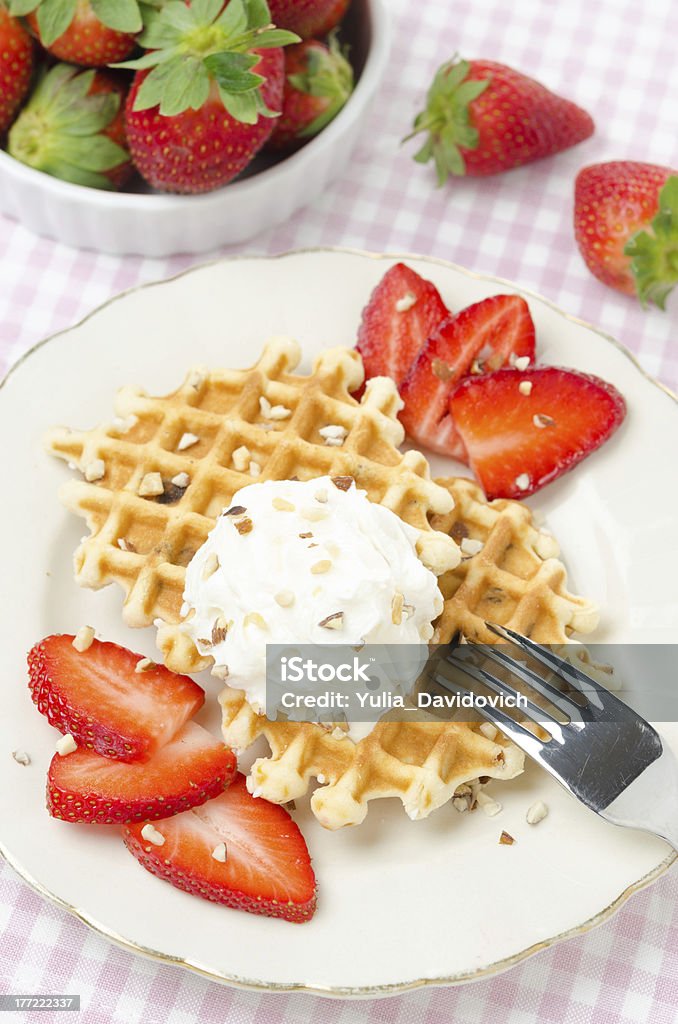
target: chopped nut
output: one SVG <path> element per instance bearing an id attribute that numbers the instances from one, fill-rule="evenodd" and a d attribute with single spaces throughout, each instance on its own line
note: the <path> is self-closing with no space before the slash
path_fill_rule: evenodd
<path id="1" fill-rule="evenodd" d="M 312 532 L 308 531 L 309 532 L 303 532 L 298 535 L 300 539 L 309 539 L 313 537 L 314 536 Z"/>
<path id="2" fill-rule="evenodd" d="M 145 475 L 140 482 L 137 494 L 143 497 L 153 497 L 158 496 L 164 493 L 164 486 L 160 472 L 152 472 Z"/>
<path id="3" fill-rule="evenodd" d="M 171 483 L 175 486 L 179 488 L 183 489 L 187 488 L 190 482 L 190 478 L 188 472 L 180 472 L 171 479 Z"/>
<path id="4" fill-rule="evenodd" d="M 269 420 L 275 421 L 284 420 L 288 418 L 292 415 L 292 411 L 288 408 L 282 405 L 276 405 L 271 407 L 268 416 Z"/>
<path id="5" fill-rule="evenodd" d="M 319 773 L 316 775 L 316 779 L 319 784 L 322 785 L 326 784 L 326 778 L 324 774 L 323 773 Z"/>
<path id="6" fill-rule="evenodd" d="M 522 356 L 518 357 L 515 357 L 513 365 L 521 372 L 527 369 L 530 363 L 530 359 L 529 356 Z"/>
<path id="7" fill-rule="evenodd" d="M 181 437 L 177 445 L 177 451 L 183 451 L 197 444 L 201 440 L 198 436 L 190 432 L 184 432 Z"/>
<path id="8" fill-rule="evenodd" d="M 519 383 L 518 389 L 521 394 L 528 396 L 531 394 L 533 387 L 533 382 L 525 380 Z"/>
<path id="9" fill-rule="evenodd" d="M 333 438 L 339 438 L 343 439 L 347 436 L 348 430 L 343 425 L 331 424 L 319 429 L 319 433 L 324 439 Z"/>
<path id="10" fill-rule="evenodd" d="M 252 477 L 258 477 L 261 473 L 261 466 L 257 461 L 251 460 L 249 466 L 249 472 Z"/>
<path id="11" fill-rule="evenodd" d="M 233 451 L 232 456 L 233 467 L 239 472 L 243 472 L 247 470 L 250 464 L 251 454 L 248 448 L 244 445 L 243 445 Z"/>
<path id="12" fill-rule="evenodd" d="M 243 535 L 247 534 L 252 531 L 253 527 L 253 521 L 249 518 L 244 518 L 235 521 L 234 525 L 239 534 Z"/>
<path id="13" fill-rule="evenodd" d="M 113 418 L 111 425 L 114 430 L 119 433 L 126 433 L 136 425 L 138 421 L 138 416 L 131 414 L 125 418 L 117 416 Z"/>
<path id="14" fill-rule="evenodd" d="M 527 490 L 530 485 L 530 476 L 526 473 L 522 473 L 515 479 L 515 483 L 516 487 L 520 490 Z"/>
<path id="15" fill-rule="evenodd" d="M 324 488 L 319 488 L 314 494 L 315 500 L 321 503 L 325 503 L 328 502 L 328 491 Z"/>
<path id="16" fill-rule="evenodd" d="M 232 623 L 226 620 L 223 616 L 219 616 L 215 621 L 212 628 L 211 637 L 211 645 L 214 646 L 223 642 L 226 638 L 229 628 Z"/>
<path id="17" fill-rule="evenodd" d="M 143 839 L 157 846 L 162 846 L 165 842 L 165 838 L 152 824 L 148 823 L 141 829 L 141 835 Z"/>
<path id="18" fill-rule="evenodd" d="M 331 479 L 336 488 L 343 491 L 348 491 L 355 482 L 353 476 L 339 476 Z"/>
<path id="19" fill-rule="evenodd" d="M 135 668 L 135 673 L 141 673 L 155 669 L 157 667 L 155 662 L 149 658 L 142 658 L 136 663 Z"/>
<path id="20" fill-rule="evenodd" d="M 435 377 L 444 382 L 451 380 L 454 375 L 454 370 L 449 364 L 439 358 L 435 358 L 431 364 L 431 370 Z"/>
<path id="21" fill-rule="evenodd" d="M 324 445 L 334 447 L 339 447 L 343 446 L 344 439 L 336 438 L 327 438 Z"/>
<path id="22" fill-rule="evenodd" d="M 295 601 L 295 596 L 293 592 L 289 590 L 284 590 L 277 593 L 274 599 L 281 607 L 289 607 L 293 605 Z"/>
<path id="23" fill-rule="evenodd" d="M 227 859 L 227 850 L 225 842 L 221 842 L 214 848 L 211 855 L 213 859 L 221 863 L 225 863 Z"/>
<path id="24" fill-rule="evenodd" d="M 119 549 L 125 552 L 136 553 L 137 550 L 133 543 L 124 538 L 118 538 L 117 543 Z"/>
<path id="25" fill-rule="evenodd" d="M 29 766 L 31 763 L 31 759 L 28 753 L 24 751 L 13 751 L 12 756 L 16 763 L 20 764 L 22 766 Z"/>
<path id="26" fill-rule="evenodd" d="M 458 812 L 464 812 L 468 811 L 469 805 L 468 800 L 463 796 L 453 797 L 452 804 Z"/>
<path id="27" fill-rule="evenodd" d="M 537 800 L 529 808 L 526 815 L 526 820 L 528 824 L 535 825 L 544 819 L 548 814 L 548 807 L 543 801 Z"/>
<path id="28" fill-rule="evenodd" d="M 264 418 L 268 418 L 270 414 L 272 408 L 270 403 L 266 397 L 262 395 L 259 399 L 260 412 Z"/>
<path id="29" fill-rule="evenodd" d="M 344 618 L 344 612 L 337 612 L 328 616 L 319 622 L 318 625 L 324 628 L 336 630 L 343 628 Z"/>
<path id="30" fill-rule="evenodd" d="M 499 841 L 500 845 L 513 845 L 515 842 L 515 838 L 505 831 L 502 831 Z"/>
<path id="31" fill-rule="evenodd" d="M 79 628 L 72 641 L 72 645 L 78 652 L 82 653 L 89 649 L 93 642 L 95 634 L 93 627 L 87 625 Z"/>
<path id="32" fill-rule="evenodd" d="M 460 548 L 462 553 L 472 557 L 477 554 L 483 549 L 483 543 L 479 540 L 466 537 L 461 539 Z"/>
<path id="33" fill-rule="evenodd" d="M 411 604 L 404 604 L 402 609 L 403 615 L 406 620 L 410 618 L 414 615 L 415 611 L 415 606 Z"/>
<path id="34" fill-rule="evenodd" d="M 300 514 L 302 518 L 312 522 L 320 521 L 324 519 L 329 515 L 329 511 L 324 508 L 317 508 L 309 507 L 301 510 Z"/>
<path id="35" fill-rule="evenodd" d="M 483 360 L 475 358 L 471 364 L 470 373 L 473 375 L 478 375 L 484 373 L 485 366 Z"/>
<path id="36" fill-rule="evenodd" d="M 219 559 L 216 553 L 211 553 L 206 560 L 203 567 L 201 576 L 203 580 L 206 580 L 212 576 L 220 567 Z"/>
<path id="37" fill-rule="evenodd" d="M 483 722 L 479 727 L 479 732 L 491 741 L 495 740 L 498 731 L 495 726 L 488 722 Z"/>
<path id="38" fill-rule="evenodd" d="M 229 671 L 228 666 L 224 665 L 214 665 L 211 670 L 211 675 L 215 677 L 223 680 L 227 679 L 229 675 Z"/>
<path id="39" fill-rule="evenodd" d="M 74 752 L 78 749 L 77 744 L 73 736 L 69 733 L 60 738 L 56 745 L 56 753 L 61 756 L 66 756 Z"/>
<path id="40" fill-rule="evenodd" d="M 391 607 L 391 611 L 392 623 L 395 625 L 401 625 L 403 617 L 404 599 L 403 594 L 397 591 L 392 600 Z"/>
<path id="41" fill-rule="evenodd" d="M 275 509 L 282 511 L 287 511 L 292 512 L 296 510 L 294 504 L 284 499 L 279 497 L 272 498 L 272 504 Z"/>
<path id="42" fill-rule="evenodd" d="M 242 626 L 255 625 L 262 629 L 268 629 L 267 623 L 261 614 L 255 611 L 248 613 L 244 618 Z"/>
<path id="43" fill-rule="evenodd" d="M 476 794 L 476 802 L 487 816 L 492 817 L 500 813 L 502 809 L 502 805 L 485 792 L 481 790 Z"/>
<path id="44" fill-rule="evenodd" d="M 94 482 L 102 479 L 105 475 L 106 470 L 104 461 L 100 458 L 92 461 L 86 466 L 84 472 L 85 480 L 88 482 Z"/>
<path id="45" fill-rule="evenodd" d="M 332 562 L 328 559 L 320 560 L 312 565 L 310 570 L 312 574 L 322 574 L 328 572 L 332 566 Z"/>
<path id="46" fill-rule="evenodd" d="M 408 290 L 401 298 L 397 300 L 395 306 L 396 312 L 402 313 L 410 310 L 417 302 L 417 296 L 412 292 Z"/>
<path id="47" fill-rule="evenodd" d="M 555 420 L 551 417 L 542 413 L 533 415 L 533 422 L 534 426 L 541 429 L 546 428 L 554 427 L 556 424 Z"/>
<path id="48" fill-rule="evenodd" d="M 243 515 L 248 510 L 243 506 L 234 506 L 220 513 L 224 516 L 232 517 Z"/>

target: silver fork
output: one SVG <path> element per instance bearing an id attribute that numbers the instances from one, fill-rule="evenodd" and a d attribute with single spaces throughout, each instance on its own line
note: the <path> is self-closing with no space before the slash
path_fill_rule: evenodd
<path id="1" fill-rule="evenodd" d="M 545 742 L 499 707 L 478 707 L 478 711 L 556 779 L 570 793 L 605 820 L 616 825 L 635 828 L 658 835 L 678 850 L 678 762 L 654 728 L 648 722 L 587 674 L 544 647 L 511 630 L 488 623 L 487 627 L 506 643 L 514 644 L 524 655 L 547 668 L 579 697 L 577 701 L 497 645 L 452 645 L 440 650 L 429 666 L 429 678 L 451 692 L 471 692 L 444 673 L 443 664 L 448 663 L 499 696 L 517 699 L 519 692 L 478 661 L 487 659 L 524 682 L 562 714 L 564 722 L 521 692 L 520 713 L 542 727 L 550 738 Z"/>

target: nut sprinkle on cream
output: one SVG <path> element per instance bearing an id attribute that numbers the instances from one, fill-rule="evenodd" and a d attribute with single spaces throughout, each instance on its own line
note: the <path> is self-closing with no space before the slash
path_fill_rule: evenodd
<path id="1" fill-rule="evenodd" d="M 436 577 L 421 561 L 415 551 L 419 533 L 384 506 L 369 501 L 365 492 L 358 490 L 351 476 L 308 480 L 265 481 L 249 484 L 233 495 L 232 506 L 219 516 L 209 536 L 187 567 L 183 609 L 184 629 L 201 653 L 214 659 L 216 668 L 227 665 L 229 685 L 245 691 L 251 704 L 265 707 L 266 644 L 345 644 L 362 647 L 366 643 L 403 643 L 421 645 L 427 642 L 443 604 Z M 212 632 L 218 615 L 230 624 L 224 634 Z M 248 532 L 240 532 L 242 523 L 250 524 Z"/>

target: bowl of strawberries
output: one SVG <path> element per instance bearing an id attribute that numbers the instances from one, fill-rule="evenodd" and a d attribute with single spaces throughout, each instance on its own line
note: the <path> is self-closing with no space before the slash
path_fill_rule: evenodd
<path id="1" fill-rule="evenodd" d="M 37 233 L 80 248 L 153 257 L 206 251 L 245 240 L 285 220 L 320 194 L 347 163 L 387 64 L 390 19 L 385 0 L 27 0 L 0 0 L 0 210 Z"/>

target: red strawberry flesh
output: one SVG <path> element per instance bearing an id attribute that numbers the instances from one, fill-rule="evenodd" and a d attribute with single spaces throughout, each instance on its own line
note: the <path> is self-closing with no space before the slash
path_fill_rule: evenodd
<path id="1" fill-rule="evenodd" d="M 471 466 L 488 498 L 521 498 L 530 495 L 572 468 L 606 441 L 622 423 L 626 412 L 625 400 L 613 386 L 596 377 L 575 371 L 551 367 L 536 367 L 523 372 L 516 369 L 501 369 L 493 373 L 461 381 L 451 396 L 450 407 L 455 423 L 468 452 Z M 520 391 L 520 384 L 532 384 L 528 395 Z"/>
<path id="2" fill-rule="evenodd" d="M 146 762 L 127 763 L 111 759 L 82 748 L 64 757 L 55 753 L 48 772 L 47 805 L 51 816 L 67 821 L 100 824 L 119 824 L 163 818 L 185 811 L 218 795 L 232 779 L 236 770 L 235 754 L 195 722 L 188 722 L 177 735 L 162 747 Z"/>
<path id="3" fill-rule="evenodd" d="M 146 869 L 180 889 L 208 900 L 234 908 L 297 922 L 309 920 L 313 915 L 316 903 L 315 880 L 306 844 L 298 827 L 284 808 L 249 794 L 243 774 L 238 774 L 223 794 L 198 807 L 162 821 L 156 821 L 154 826 L 165 840 L 162 845 L 155 845 L 142 836 L 143 825 L 139 823 L 125 828 L 124 837 L 127 847 Z M 222 863 L 211 855 L 223 843 L 226 848 L 226 861 Z"/>
<path id="4" fill-rule="evenodd" d="M 400 388 L 400 393 L 405 405 L 399 417 L 411 439 L 434 451 L 466 461 L 465 447 L 449 414 L 449 398 L 459 380 L 466 375 L 496 369 L 516 358 L 525 358 L 532 362 L 535 355 L 535 331 L 528 305 L 522 297 L 515 295 L 498 295 L 480 301 L 443 321 L 430 336 Z"/>
<path id="5" fill-rule="evenodd" d="M 78 652 L 72 645 L 73 635 L 51 635 L 35 645 L 28 655 L 29 685 L 34 702 L 52 725 L 64 733 L 71 733 L 80 747 L 123 762 L 147 759 L 172 738 L 204 703 L 204 691 L 189 677 L 175 674 L 159 664 L 142 673 L 134 671 L 141 657 L 113 643 L 95 640 L 85 652 Z"/>
<path id="6" fill-rule="evenodd" d="M 356 346 L 363 359 L 366 380 L 376 376 L 390 376 L 398 386 L 405 377 L 428 337 L 449 313 L 435 286 L 406 265 L 398 263 L 387 272 L 374 290 L 363 315 Z"/>

